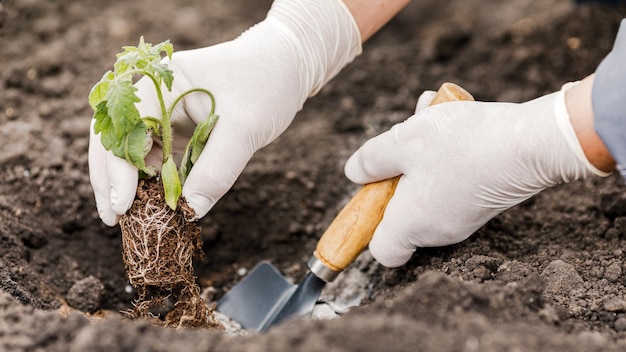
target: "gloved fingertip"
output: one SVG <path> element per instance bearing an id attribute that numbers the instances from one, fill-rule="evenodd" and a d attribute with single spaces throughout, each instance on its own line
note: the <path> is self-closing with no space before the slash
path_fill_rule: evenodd
<path id="1" fill-rule="evenodd" d="M 112 211 L 100 210 L 98 212 L 100 218 L 104 224 L 110 227 L 114 227 L 119 221 L 119 215 L 118 215 Z"/>
<path id="2" fill-rule="evenodd" d="M 369 249 L 373 257 L 382 265 L 386 267 L 393 268 L 399 267 L 407 263 L 413 254 L 415 250 L 405 247 L 402 243 L 394 241 L 394 238 L 385 235 L 379 231 L 376 232 L 369 245 Z"/>
<path id="3" fill-rule="evenodd" d="M 355 183 L 364 183 L 360 182 L 362 178 L 363 171 L 358 162 L 359 158 L 358 154 L 361 152 L 359 150 L 353 154 L 347 161 L 344 167 L 344 173 L 347 178 L 351 181 Z"/>
<path id="4" fill-rule="evenodd" d="M 134 193 L 132 197 L 130 197 L 127 195 L 121 195 L 116 187 L 111 187 L 110 198 L 111 196 L 111 207 L 113 212 L 117 215 L 122 215 L 126 213 L 130 208 L 134 199 Z"/>
<path id="5" fill-rule="evenodd" d="M 205 216 L 212 207 L 214 206 L 215 202 L 208 198 L 196 193 L 196 194 L 185 195 L 185 192 L 182 192 L 186 200 L 189 205 L 195 212 L 195 216 L 193 220 L 197 220 Z"/>
<path id="6" fill-rule="evenodd" d="M 427 90 L 422 93 L 419 97 L 416 106 L 415 113 L 429 106 L 433 100 L 437 93 L 436 92 L 431 90 Z"/>
<path id="7" fill-rule="evenodd" d="M 390 254 L 389 252 L 384 250 L 379 247 L 370 247 L 370 251 L 373 257 L 382 265 L 389 268 L 395 268 L 400 267 L 405 264 L 412 256 L 413 252 L 408 253 L 408 255 L 403 254 L 403 255 L 394 254 Z"/>

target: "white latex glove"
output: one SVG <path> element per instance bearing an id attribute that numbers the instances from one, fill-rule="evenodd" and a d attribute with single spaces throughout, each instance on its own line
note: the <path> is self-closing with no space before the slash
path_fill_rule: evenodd
<path id="1" fill-rule="evenodd" d="M 264 21 L 252 27 L 235 40 L 210 47 L 175 53 L 169 65 L 175 77 L 171 94 L 164 89 L 166 103 L 170 104 L 177 95 L 191 88 L 202 87 L 211 91 L 216 99 L 216 112 L 220 117 L 198 162 L 192 169 L 183 187 L 183 195 L 199 217 L 203 217 L 231 187 L 255 152 L 270 143 L 286 129 L 308 96 L 316 94 L 321 87 L 361 52 L 361 39 L 356 23 L 344 3 L 339 0 L 276 0 Z M 138 181 L 137 170 L 123 160 L 104 150 L 92 127 L 89 152 L 90 176 L 100 217 L 108 226 L 113 226 L 132 204 Z M 174 127 L 174 154 L 181 154 L 197 123 L 206 119 L 211 108 L 211 100 L 203 94 L 195 93 L 185 97 L 183 103 L 178 104 L 172 119 Z M 142 116 L 161 116 L 152 84 L 145 78 L 136 83 L 141 101 L 137 106 Z M 156 143 L 146 160 L 150 165 L 160 165 L 161 149 Z"/>
<path id="2" fill-rule="evenodd" d="M 389 267 L 401 266 L 408 261 L 417 247 L 445 246 L 463 241 L 496 215 L 552 186 L 593 175 L 608 175 L 589 164 L 570 123 L 564 100 L 564 90 L 522 104 L 481 102 L 451 102 L 427 107 L 435 92 L 426 92 L 420 97 L 415 115 L 384 133 L 366 142 L 348 161 L 345 167 L 347 177 L 357 183 L 368 183 L 403 174 L 370 244 L 371 253 L 382 264 Z"/>

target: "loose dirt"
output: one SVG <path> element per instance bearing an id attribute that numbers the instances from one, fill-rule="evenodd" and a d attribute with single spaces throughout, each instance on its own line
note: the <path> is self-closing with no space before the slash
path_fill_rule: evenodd
<path id="1" fill-rule="evenodd" d="M 12 0 L 0 2 L 0 299 L 0 351 L 105 351 L 120 350 L 248 351 L 409 350 L 434 351 L 618 351 L 626 349 L 626 187 L 618 175 L 555 187 L 495 218 L 465 242 L 449 247 L 419 250 L 411 261 L 401 269 L 383 269 L 365 255 L 355 269 L 361 281 L 357 288 L 360 304 L 332 320 L 303 319 L 259 335 L 233 336 L 224 331 L 186 328 L 162 328 L 147 320 L 131 321 L 118 312 L 129 309 L 139 294 L 125 281 L 120 228 L 108 228 L 98 220 L 87 170 L 88 132 L 91 112 L 86 99 L 89 89 L 109 67 L 111 54 L 142 36 L 152 43 L 170 39 L 177 50 L 209 45 L 233 38 L 264 17 L 271 1 L 126 1 L 64 0 L 52 1 Z M 357 188 L 343 176 L 344 161 L 365 141 L 411 115 L 420 92 L 450 81 L 461 84 L 479 100 L 522 102 L 559 89 L 564 82 L 580 79 L 592 72 L 610 49 L 625 9 L 588 5 L 575 6 L 568 0 L 455 0 L 447 2 L 415 1 L 366 44 L 362 55 L 305 105 L 290 128 L 278 140 L 256 154 L 233 188 L 200 223 L 205 261 L 195 261 L 196 280 L 210 305 L 259 261 L 268 260 L 296 281 L 304 276 L 306 261 L 324 229 Z M 347 288 L 339 284 L 326 298 L 338 298 Z"/>

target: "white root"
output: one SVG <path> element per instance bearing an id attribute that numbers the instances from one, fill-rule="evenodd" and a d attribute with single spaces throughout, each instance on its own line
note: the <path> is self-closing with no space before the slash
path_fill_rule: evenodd
<path id="1" fill-rule="evenodd" d="M 121 218 L 120 223 L 122 230 L 123 254 L 127 277 L 132 285 L 137 289 L 139 296 L 134 308 L 128 312 L 129 317 L 151 317 L 150 309 L 163 304 L 170 293 L 177 301 L 174 309 L 165 316 L 165 325 L 173 327 L 188 326 L 219 326 L 205 302 L 200 296 L 200 291 L 193 274 L 192 259 L 195 251 L 200 248 L 199 228 L 192 224 L 187 223 L 181 212 L 172 211 L 161 197 L 143 197 L 145 193 L 135 201 L 130 211 Z M 138 195 L 145 189 L 139 187 Z M 186 208 L 181 208 L 183 213 Z"/>
<path id="2" fill-rule="evenodd" d="M 180 238 L 183 234 L 176 231 L 174 221 L 175 213 L 170 211 L 168 207 L 157 204 L 149 199 L 139 214 L 127 214 L 126 222 L 133 225 L 132 230 L 125 233 L 124 245 L 127 246 L 126 255 L 126 262 L 130 269 L 128 275 L 131 284 L 152 285 L 161 285 L 169 283 L 162 281 L 170 278 L 177 281 L 181 279 L 166 273 L 162 273 L 161 269 L 166 267 L 163 261 L 174 260 L 179 269 L 184 271 L 191 263 L 193 249 L 184 238 Z M 176 244 L 175 253 L 168 254 L 166 258 L 161 255 L 162 245 L 167 236 L 178 236 L 174 239 L 167 239 L 168 242 Z M 174 285 L 176 282 L 169 282 Z"/>

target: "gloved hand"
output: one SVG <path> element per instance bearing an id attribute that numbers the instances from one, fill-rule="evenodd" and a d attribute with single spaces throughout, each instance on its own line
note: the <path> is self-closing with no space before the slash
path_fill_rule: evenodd
<path id="1" fill-rule="evenodd" d="M 220 117 L 199 160 L 192 169 L 183 187 L 183 195 L 199 217 L 204 216 L 235 182 L 254 152 L 270 143 L 287 128 L 308 96 L 316 94 L 321 87 L 361 52 L 361 38 L 354 19 L 342 1 L 307 0 L 303 1 L 275 0 L 265 20 L 250 29 L 234 40 L 210 47 L 175 53 L 169 65 L 175 77 L 171 94 L 164 89 L 166 103 L 170 104 L 175 97 L 188 89 L 202 87 L 212 91 L 216 99 L 216 113 Z M 123 160 L 104 150 L 92 126 L 89 151 L 90 176 L 100 217 L 108 226 L 113 226 L 132 204 L 138 180 L 137 170 Z M 206 119 L 211 108 L 211 101 L 205 94 L 195 93 L 185 97 L 183 103 L 178 103 L 172 118 L 174 129 L 174 154 L 180 156 L 197 123 Z M 161 116 L 152 82 L 145 78 L 136 83 L 141 101 L 137 106 L 142 116 Z M 149 165 L 161 165 L 161 148 L 155 144 L 146 160 Z"/>
<path id="2" fill-rule="evenodd" d="M 426 92 L 420 97 L 415 115 L 384 133 L 366 142 L 346 163 L 345 172 L 348 178 L 357 183 L 368 183 L 403 174 L 369 246 L 372 254 L 382 264 L 389 267 L 400 266 L 407 262 L 417 247 L 445 246 L 463 241 L 496 215 L 554 185 L 588 177 L 592 174 L 607 175 L 590 164 L 585 156 L 570 122 L 564 99 L 565 86 L 561 91 L 521 104 L 484 102 L 451 102 L 427 107 L 435 92 Z"/>

